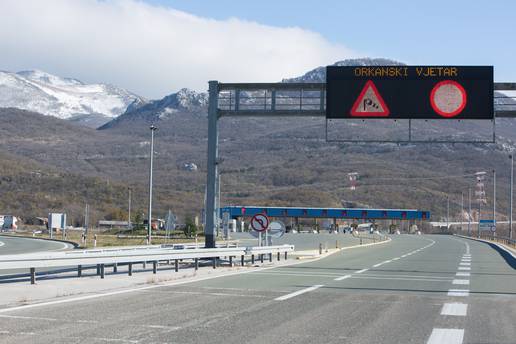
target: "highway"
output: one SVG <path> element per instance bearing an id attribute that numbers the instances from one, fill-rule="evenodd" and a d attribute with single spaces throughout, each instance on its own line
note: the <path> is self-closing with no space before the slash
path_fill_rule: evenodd
<path id="1" fill-rule="evenodd" d="M 29 253 L 47 251 L 52 251 L 73 248 L 71 245 L 65 243 L 54 241 L 44 240 L 40 240 L 28 238 L 0 235 L 0 255 L 15 254 Z"/>
<path id="2" fill-rule="evenodd" d="M 206 278 L 200 281 L 164 286 L 139 287 L 121 292 L 73 297 L 66 302 L 50 301 L 34 305 L 0 309 L 0 343 L 36 342 L 41 343 L 338 343 L 425 343 L 433 344 L 478 343 L 516 343 L 516 272 L 498 252 L 485 243 L 449 236 L 419 236 L 399 235 L 387 244 L 341 251 L 326 258 L 218 278 Z"/>

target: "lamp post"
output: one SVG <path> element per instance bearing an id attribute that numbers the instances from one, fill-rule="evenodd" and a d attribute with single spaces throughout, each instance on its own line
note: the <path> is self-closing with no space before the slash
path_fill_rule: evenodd
<path id="1" fill-rule="evenodd" d="M 514 168 L 513 161 L 513 156 L 512 153 L 509 157 L 511 162 L 510 175 L 510 186 L 509 207 L 509 238 L 512 239 L 513 237 L 512 225 L 513 219 L 513 183 L 514 171 L 513 166 Z"/>
<path id="2" fill-rule="evenodd" d="M 131 188 L 128 188 L 128 230 L 131 230 L 132 232 L 131 215 L 131 192 L 132 192 Z"/>
<path id="3" fill-rule="evenodd" d="M 493 169 L 493 208 L 493 226 L 496 226 L 496 170 Z M 495 234 L 497 233 L 493 233 L 491 234 Z"/>
<path id="4" fill-rule="evenodd" d="M 469 203 L 468 214 L 468 236 L 471 236 L 471 218 L 472 214 L 471 203 L 471 188 L 468 188 L 468 199 Z"/>
<path id="5" fill-rule="evenodd" d="M 449 230 L 449 204 L 450 206 L 449 201 L 449 195 L 447 195 L 447 215 L 446 220 L 447 226 L 447 230 Z"/>
<path id="6" fill-rule="evenodd" d="M 152 219 L 152 196 L 153 174 L 153 164 L 154 142 L 154 133 L 157 129 L 157 127 L 153 125 L 150 126 L 151 134 L 150 154 L 149 177 L 149 190 L 148 213 L 148 225 L 147 242 L 150 246 L 151 242 Z"/>

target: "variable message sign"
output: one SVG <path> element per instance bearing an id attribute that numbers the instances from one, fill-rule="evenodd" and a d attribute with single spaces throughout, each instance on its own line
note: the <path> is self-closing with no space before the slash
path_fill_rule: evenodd
<path id="1" fill-rule="evenodd" d="M 494 119 L 493 96 L 493 66 L 373 66 L 351 67 L 329 66 L 326 71 L 327 84 L 326 109 L 326 117 L 330 119 L 345 118 L 381 118 L 404 119 Z"/>

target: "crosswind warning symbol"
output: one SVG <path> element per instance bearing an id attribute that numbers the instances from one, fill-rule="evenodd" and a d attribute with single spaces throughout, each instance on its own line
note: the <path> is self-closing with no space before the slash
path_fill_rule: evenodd
<path id="1" fill-rule="evenodd" d="M 365 85 L 360 94 L 356 100 L 350 112 L 351 116 L 358 117 L 385 117 L 389 116 L 390 112 L 388 108 L 373 82 L 370 80 L 368 80 Z"/>

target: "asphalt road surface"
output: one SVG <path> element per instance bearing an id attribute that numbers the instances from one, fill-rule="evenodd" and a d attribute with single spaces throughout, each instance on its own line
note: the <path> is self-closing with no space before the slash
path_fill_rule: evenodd
<path id="1" fill-rule="evenodd" d="M 391 243 L 365 248 L 345 250 L 320 260 L 179 285 L 150 288 L 137 288 L 132 292 L 92 298 L 76 297 L 75 301 L 66 303 L 49 302 L 33 307 L 0 310 L 0 343 L 228 343 L 426 343 L 433 344 L 478 343 L 516 343 L 516 272 L 497 251 L 484 243 L 447 236 L 402 236 L 394 236 Z"/>

